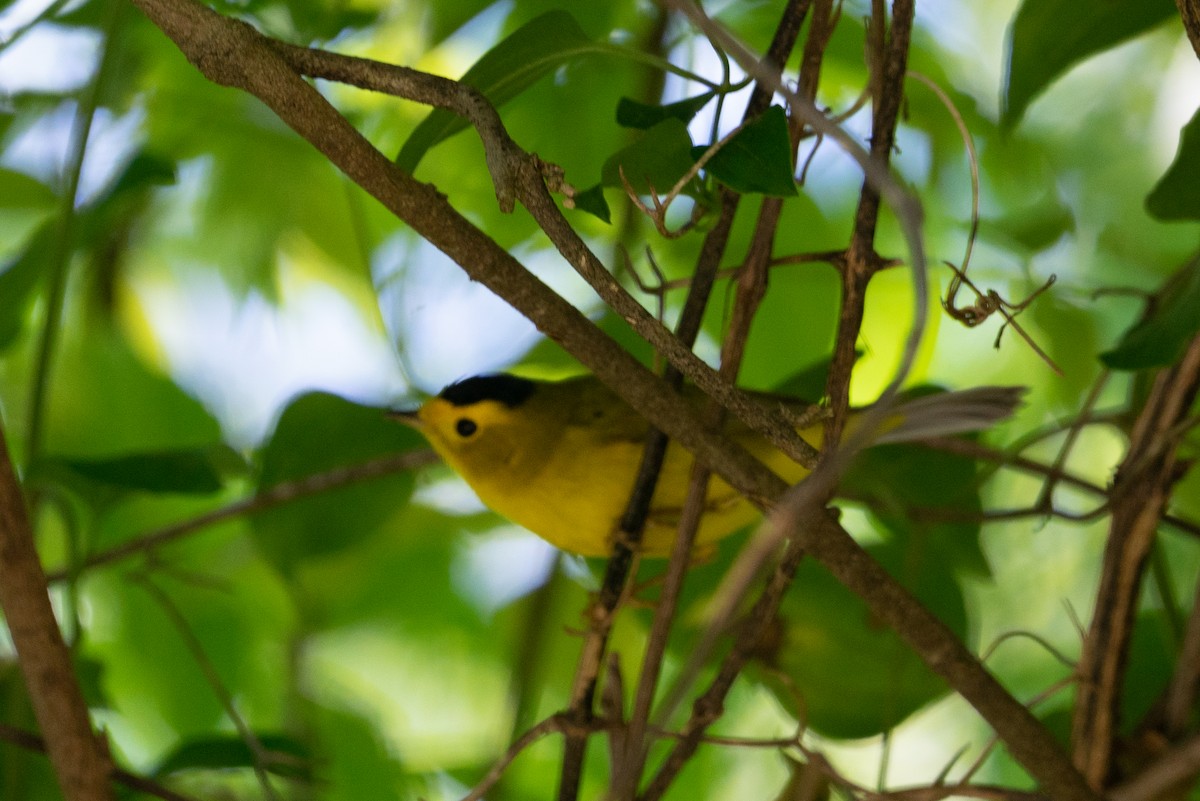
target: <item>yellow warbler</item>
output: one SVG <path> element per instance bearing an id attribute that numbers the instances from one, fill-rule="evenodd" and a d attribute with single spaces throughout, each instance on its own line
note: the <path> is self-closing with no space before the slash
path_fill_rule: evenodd
<path id="1" fill-rule="evenodd" d="M 413 412 L 396 412 L 393 417 L 420 430 L 440 456 L 465 480 L 488 507 L 566 551 L 588 556 L 608 555 L 640 461 L 648 425 L 626 402 L 591 375 L 556 382 L 536 381 L 505 374 L 476 376 L 450 385 Z M 890 427 L 876 442 L 894 442 L 983 428 L 1011 414 L 1023 390 L 1015 387 L 986 387 L 927 396 L 900 406 Z M 693 456 L 674 441 L 669 445 L 639 550 L 644 556 L 668 556 L 687 489 Z M 758 510 L 716 475 L 710 481 L 705 512 L 696 541 L 700 550 L 755 520 Z M 740 421 L 728 422 L 725 433 L 789 482 L 795 483 L 809 473 Z M 820 446 L 822 422 L 798 431 L 811 445 Z M 761 394 L 761 398 L 802 410 L 808 405 L 796 399 Z M 699 400 L 699 391 L 684 393 Z"/>

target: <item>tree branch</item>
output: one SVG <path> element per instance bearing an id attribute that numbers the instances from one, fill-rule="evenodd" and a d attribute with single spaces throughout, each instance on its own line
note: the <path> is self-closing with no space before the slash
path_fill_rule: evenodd
<path id="1" fill-rule="evenodd" d="M 93 733 L 88 710 L 72 668 L 70 656 L 51 606 L 45 575 L 35 546 L 22 491 L 11 462 L 4 435 L 0 429 L 0 603 L 15 649 L 31 702 L 62 792 L 68 801 L 112 801 L 109 781 L 113 768 L 104 742 Z"/>
<path id="2" fill-rule="evenodd" d="M 1186 418 L 1200 386 L 1200 337 L 1196 337 L 1176 366 L 1160 372 L 1131 432 L 1129 448 L 1112 484 L 1110 528 L 1093 619 L 1084 643 L 1079 666 L 1080 681 L 1072 727 L 1072 746 L 1075 762 L 1096 790 L 1105 787 L 1112 777 L 1112 751 L 1117 730 L 1120 699 L 1145 561 L 1168 503 L 1172 486 L 1180 477 L 1177 449 L 1187 430 L 1177 424 Z"/>
<path id="3" fill-rule="evenodd" d="M 1184 28 L 1196 54 L 1200 59 L 1200 0 L 1175 0 L 1179 9 Z"/>
<path id="4" fill-rule="evenodd" d="M 666 388 L 662 381 L 457 211 L 436 189 L 398 170 L 285 61 L 270 40 L 240 21 L 225 18 L 194 0 L 132 0 L 211 81 L 249 91 L 269 106 L 281 119 L 321 151 L 331 162 L 424 238 L 451 257 L 473 279 L 481 282 L 533 322 L 546 336 L 559 343 L 644 417 L 689 449 L 754 502 L 765 507 L 785 489 L 783 482 L 743 449 L 722 436 L 705 430 L 694 407 Z M 640 320 L 648 319 L 655 331 L 648 338 L 702 388 L 744 419 L 758 419 L 755 428 L 774 426 L 777 416 L 726 384 L 637 305 L 638 314 L 616 309 L 642 333 L 647 330 Z M 541 183 L 542 172 L 532 160 L 525 159 L 517 176 L 519 197 L 538 218 L 562 216 Z M 603 273 L 603 267 L 573 231 L 561 238 L 573 263 L 586 262 Z M 606 271 L 606 281 L 629 297 Z M 541 192 L 530 191 L 531 178 L 540 184 Z"/>

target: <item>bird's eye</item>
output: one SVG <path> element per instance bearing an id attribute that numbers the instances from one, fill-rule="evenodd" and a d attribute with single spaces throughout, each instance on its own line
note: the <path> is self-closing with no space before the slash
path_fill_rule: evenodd
<path id="1" fill-rule="evenodd" d="M 478 426 L 473 420 L 466 418 L 460 418 L 455 424 L 455 429 L 459 436 L 466 438 L 472 436 L 477 430 Z"/>

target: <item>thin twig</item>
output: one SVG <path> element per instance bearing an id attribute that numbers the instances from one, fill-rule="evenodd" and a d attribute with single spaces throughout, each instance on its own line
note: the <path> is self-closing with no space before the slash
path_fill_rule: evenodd
<path id="1" fill-rule="evenodd" d="M 158 530 L 138 535 L 119 545 L 92 555 L 84 561 L 78 570 L 85 570 L 112 563 L 139 554 L 149 553 L 168 543 L 176 541 L 215 524 L 237 517 L 252 515 L 305 497 L 396 472 L 413 469 L 438 462 L 438 458 L 432 450 L 418 450 L 383 457 L 357 465 L 341 467 L 294 481 L 284 482 L 252 496 Z M 70 576 L 70 571 L 63 570 L 50 573 L 48 578 L 51 582 L 64 580 Z"/>
<path id="2" fill-rule="evenodd" d="M 172 599 L 145 574 L 138 574 L 133 577 L 138 585 L 149 594 L 166 616 L 182 640 L 189 653 L 250 753 L 253 763 L 252 767 L 263 794 L 270 801 L 276 801 L 279 797 L 272 785 L 268 773 L 268 764 L 271 758 L 270 753 L 239 711 L 232 695 L 228 690 L 205 650 L 203 644 L 192 630 L 186 617 Z"/>

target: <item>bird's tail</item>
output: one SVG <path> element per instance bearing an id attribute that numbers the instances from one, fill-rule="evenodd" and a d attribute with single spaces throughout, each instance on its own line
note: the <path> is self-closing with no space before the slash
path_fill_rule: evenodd
<path id="1" fill-rule="evenodd" d="M 874 443 L 898 443 L 958 434 L 985 429 L 1012 415 L 1024 396 L 1027 388 L 1018 386 L 984 386 L 970 389 L 943 392 L 919 397 L 901 403 L 886 419 L 881 430 L 874 439 Z"/>

